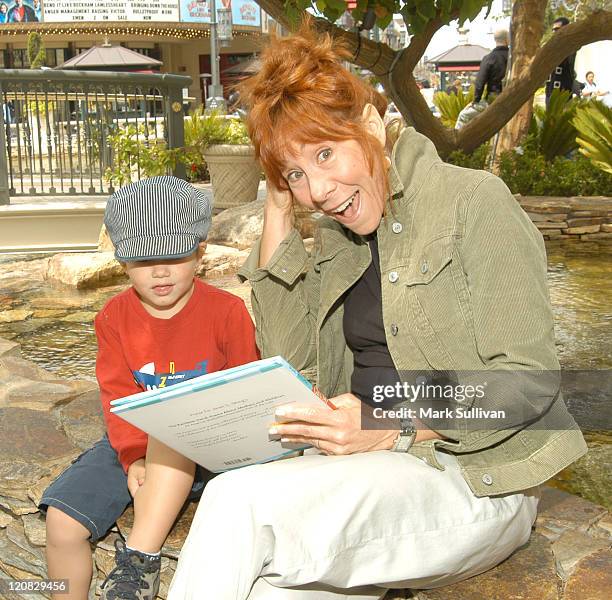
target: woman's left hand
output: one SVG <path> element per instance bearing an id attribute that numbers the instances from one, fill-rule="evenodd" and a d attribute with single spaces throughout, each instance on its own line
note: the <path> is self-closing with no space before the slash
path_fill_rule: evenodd
<path id="1" fill-rule="evenodd" d="M 280 407 L 276 410 L 276 415 L 281 422 L 275 423 L 269 431 L 271 435 L 280 435 L 283 443 L 307 443 L 330 455 L 342 455 L 386 449 L 390 449 L 399 430 L 369 430 L 361 428 L 362 403 L 354 394 L 347 393 L 330 399 L 336 410 L 323 407 L 305 406 L 297 404 Z"/>

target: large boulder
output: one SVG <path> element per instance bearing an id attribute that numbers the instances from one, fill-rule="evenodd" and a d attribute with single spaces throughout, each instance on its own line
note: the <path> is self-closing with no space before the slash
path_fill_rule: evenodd
<path id="1" fill-rule="evenodd" d="M 212 225 L 208 235 L 208 241 L 212 243 L 235 247 L 241 249 L 250 249 L 260 236 L 263 228 L 263 212 L 264 200 L 261 199 L 238 207 L 227 209 L 213 217 Z M 321 214 L 308 210 L 296 205 L 295 211 L 296 227 L 303 238 L 313 237 L 316 223 Z"/>
<path id="2" fill-rule="evenodd" d="M 96 253 L 60 253 L 53 256 L 50 261 L 44 278 L 79 288 L 95 288 L 113 284 L 127 279 L 122 266 L 116 261 L 112 252 L 100 252 Z"/>
<path id="3" fill-rule="evenodd" d="M 244 249 L 250 248 L 261 234 L 263 223 L 263 200 L 258 200 L 236 207 L 227 209 L 213 217 L 212 224 L 207 237 L 209 243 Z"/>

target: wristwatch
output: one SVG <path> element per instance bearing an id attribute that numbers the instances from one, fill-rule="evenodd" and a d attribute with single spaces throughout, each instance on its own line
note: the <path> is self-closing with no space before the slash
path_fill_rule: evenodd
<path id="1" fill-rule="evenodd" d="M 416 427 L 411 419 L 400 419 L 400 431 L 394 441 L 391 451 L 396 452 L 408 452 L 413 444 L 416 437 L 417 431 Z"/>

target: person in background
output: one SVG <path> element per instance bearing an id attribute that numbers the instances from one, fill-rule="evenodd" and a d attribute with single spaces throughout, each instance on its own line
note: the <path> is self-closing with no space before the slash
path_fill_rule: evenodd
<path id="1" fill-rule="evenodd" d="M 475 88 L 474 103 L 478 103 L 483 97 L 490 102 L 493 96 L 502 92 L 502 82 L 505 77 L 508 59 L 509 49 L 509 35 L 507 30 L 501 29 L 494 32 L 494 39 L 496 46 L 489 54 L 485 55 L 481 61 L 480 68 L 476 79 Z"/>
<path id="2" fill-rule="evenodd" d="M 558 89 L 562 91 L 569 91 L 571 95 L 574 91 L 574 84 L 575 74 L 574 67 L 576 52 L 566 57 L 553 71 L 550 75 L 546 83 L 545 90 L 545 95 L 546 107 L 548 108 L 550 102 L 550 98 L 554 89 Z M 569 20 L 564 17 L 559 17 L 552 23 L 552 31 L 557 32 L 569 24 Z"/>
<path id="3" fill-rule="evenodd" d="M 0 24 L 9 22 L 8 21 L 8 5 L 4 2 L 0 2 Z"/>
<path id="4" fill-rule="evenodd" d="M 451 85 L 445 89 L 447 90 L 445 90 L 447 94 L 453 94 L 457 95 L 461 90 L 462 92 L 462 84 L 461 80 L 458 78 L 453 81 L 452 85 Z"/>
<path id="5" fill-rule="evenodd" d="M 33 7 L 36 17 L 39 22 L 42 22 L 42 4 L 41 0 L 32 0 L 32 3 Z"/>
<path id="6" fill-rule="evenodd" d="M 586 74 L 586 81 L 583 88 L 582 93 L 582 98 L 593 99 L 598 99 L 605 96 L 610 92 L 601 90 L 595 81 L 595 76 L 593 71 L 588 71 Z"/>

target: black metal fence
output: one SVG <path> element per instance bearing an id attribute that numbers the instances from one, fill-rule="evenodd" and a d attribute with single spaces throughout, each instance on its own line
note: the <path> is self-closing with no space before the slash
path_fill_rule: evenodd
<path id="1" fill-rule="evenodd" d="M 122 140 L 137 141 L 123 151 L 139 153 L 139 148 L 147 148 L 154 144 L 164 144 L 168 149 L 184 145 L 183 90 L 191 84 L 191 78 L 177 75 L 44 70 L 0 69 L 0 132 L 5 132 L 0 137 L 0 204 L 9 204 L 11 196 L 108 194 L 114 191 L 107 174 L 122 159 L 120 151 Z M 131 179 L 140 179 L 140 161 L 136 160 Z M 184 176 L 184 167 L 179 164 L 173 172 L 178 176 Z"/>

